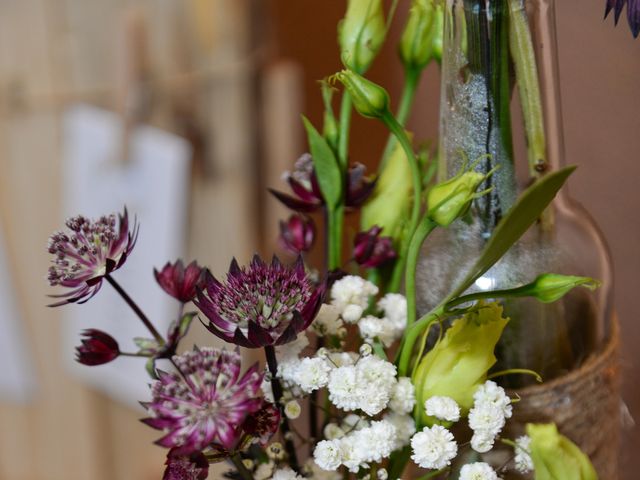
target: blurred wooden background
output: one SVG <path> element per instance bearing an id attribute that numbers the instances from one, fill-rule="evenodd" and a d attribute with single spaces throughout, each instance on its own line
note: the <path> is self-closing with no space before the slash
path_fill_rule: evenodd
<path id="1" fill-rule="evenodd" d="M 58 311 L 45 308 L 47 255 L 44 248 L 48 235 L 61 224 L 61 112 L 70 101 L 85 101 L 128 114 L 128 121 L 147 121 L 189 138 L 195 150 L 187 255 L 221 273 L 233 255 L 246 260 L 256 249 L 268 254 L 273 248 L 277 219 L 285 214 L 264 192 L 264 186 L 278 184 L 280 173 L 305 149 L 298 120 L 300 111 L 319 123 L 322 105 L 316 81 L 339 69 L 334 26 L 345 10 L 343 0 L 7 0 L 0 2 L 0 220 L 5 232 L 10 262 L 37 370 L 38 390 L 31 404 L 0 404 L 0 480 L 159 479 L 165 452 L 151 444 L 157 433 L 136 421 L 141 415 L 79 384 L 63 370 L 60 348 L 61 328 Z M 574 196 L 591 211 L 609 238 L 617 268 L 617 307 L 623 323 L 625 346 L 625 398 L 633 414 L 640 416 L 639 366 L 635 345 L 640 336 L 634 292 L 639 264 L 640 223 L 635 212 L 640 211 L 640 196 L 636 184 L 640 174 L 640 95 L 640 43 L 633 41 L 626 27 L 602 22 L 603 1 L 564 0 L 558 3 L 562 80 L 568 160 L 581 166 L 571 186 Z M 428 70 L 411 125 L 421 138 L 436 138 L 438 98 L 438 68 Z M 352 159 L 374 165 L 385 137 L 383 129 L 373 121 L 355 119 Z M 396 93 L 403 82 L 393 47 L 386 46 L 370 75 Z M 632 454 L 640 445 L 638 431 L 625 432 L 624 479 L 635 479 L 640 460 Z M 149 100 L 133 113 L 124 107 L 141 96 Z M 211 340 L 195 327 L 194 339 Z"/>

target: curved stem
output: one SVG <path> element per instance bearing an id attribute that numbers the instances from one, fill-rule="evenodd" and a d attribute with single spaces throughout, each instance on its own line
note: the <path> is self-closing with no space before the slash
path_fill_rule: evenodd
<path id="1" fill-rule="evenodd" d="M 411 112 L 417 89 L 421 76 L 422 71 L 419 69 L 407 69 L 405 72 L 405 76 L 404 85 L 398 109 L 395 117 L 399 124 L 403 126 L 405 125 Z M 380 172 L 385 166 L 395 146 L 396 142 L 395 136 L 391 135 L 388 140 L 384 150 L 379 169 Z"/>
<path id="2" fill-rule="evenodd" d="M 405 294 L 407 301 L 407 326 L 411 326 L 415 322 L 417 315 L 416 288 L 415 284 L 418 258 L 421 247 L 427 237 L 437 226 L 426 214 L 416 230 L 412 238 L 408 248 L 405 275 Z"/>
<path id="3" fill-rule="evenodd" d="M 105 278 L 120 295 L 129 306 L 136 314 L 154 337 L 160 344 L 164 344 L 165 340 L 156 329 L 141 309 L 126 292 L 115 280 L 111 275 L 106 275 Z"/>
<path id="4" fill-rule="evenodd" d="M 405 333 L 405 337 L 399 354 L 398 362 L 398 368 L 399 376 L 410 376 L 410 372 L 409 369 L 413 351 L 415 344 L 421 334 L 431 323 L 435 321 L 444 313 L 444 302 L 422 317 L 416 322 L 409 327 Z"/>
<path id="5" fill-rule="evenodd" d="M 232 462 L 236 468 L 238 473 L 243 480 L 253 480 L 254 478 L 251 472 L 245 467 L 239 454 L 240 453 L 236 453 L 230 457 Z"/>
<path id="6" fill-rule="evenodd" d="M 352 102 L 351 97 L 347 91 L 343 92 L 340 110 L 339 127 L 338 152 L 338 157 L 342 172 L 347 172 L 349 139 L 352 110 Z"/>

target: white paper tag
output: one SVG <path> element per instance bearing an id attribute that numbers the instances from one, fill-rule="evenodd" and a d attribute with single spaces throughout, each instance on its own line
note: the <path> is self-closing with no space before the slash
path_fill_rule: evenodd
<path id="1" fill-rule="evenodd" d="M 22 318 L 19 311 L 11 278 L 7 253 L 2 230 L 0 225 L 0 304 L 2 311 L 0 319 L 0 363 L 3 367 L 0 371 L 0 400 L 14 402 L 23 403 L 29 400 L 36 387 L 36 377 L 28 348 L 23 327 Z"/>
<path id="2" fill-rule="evenodd" d="M 64 209 L 67 216 L 82 214 L 94 218 L 106 213 L 121 212 L 126 204 L 131 221 L 135 215 L 140 223 L 138 242 L 123 267 L 112 275 L 149 317 L 164 337 L 169 324 L 178 315 L 178 303 L 162 291 L 153 278 L 153 268 L 160 268 L 168 261 L 173 261 L 184 255 L 191 150 L 188 142 L 177 136 L 149 126 L 139 126 L 133 129 L 129 137 L 129 160 L 123 163 L 118 157 L 122 151 L 122 121 L 116 114 L 86 105 L 76 105 L 64 114 Z M 149 378 L 145 370 L 145 359 L 122 357 L 107 365 L 94 367 L 79 365 L 73 361 L 74 347 L 79 344 L 80 332 L 88 327 L 104 330 L 117 340 L 122 351 L 136 352 L 132 337 L 152 337 L 142 323 L 108 283 L 104 282 L 101 291 L 86 304 L 63 306 L 68 326 L 64 336 L 71 370 L 86 381 L 113 397 L 132 405 L 149 398 Z"/>

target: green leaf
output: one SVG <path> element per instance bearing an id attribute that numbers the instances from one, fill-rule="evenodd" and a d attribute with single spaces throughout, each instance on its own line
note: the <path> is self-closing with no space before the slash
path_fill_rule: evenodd
<path id="1" fill-rule="evenodd" d="M 192 321 L 197 314 L 197 312 L 189 312 L 184 314 L 180 320 L 179 327 L 179 338 L 183 338 L 187 334 Z"/>
<path id="2" fill-rule="evenodd" d="M 333 151 L 325 139 L 309 121 L 306 117 L 302 116 L 304 125 L 307 132 L 308 140 L 319 186 L 328 208 L 332 210 L 339 204 L 342 198 L 342 192 L 343 184 L 341 171 L 337 160 Z"/>
<path id="3" fill-rule="evenodd" d="M 500 221 L 477 262 L 463 280 L 448 298 L 453 299 L 457 297 L 465 291 L 482 275 L 494 265 L 540 216 L 576 168 L 575 166 L 569 166 L 544 177 L 525 191 L 514 205 Z"/>

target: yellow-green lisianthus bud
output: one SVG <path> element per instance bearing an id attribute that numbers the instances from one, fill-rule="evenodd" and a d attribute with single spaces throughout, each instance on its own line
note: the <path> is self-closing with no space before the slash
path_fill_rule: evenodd
<path id="1" fill-rule="evenodd" d="M 528 424 L 526 428 L 527 434 L 531 439 L 530 446 L 530 453 L 534 466 L 536 480 L 598 480 L 598 476 L 589 459 L 578 447 L 566 437 L 559 433 L 555 424 Z"/>
<path id="2" fill-rule="evenodd" d="M 574 288 L 581 286 L 591 290 L 595 290 L 600 286 L 600 282 L 589 277 L 571 276 L 550 273 L 538 276 L 534 282 L 526 287 L 530 291 L 529 295 L 544 303 L 551 303 L 557 301 Z"/>
<path id="3" fill-rule="evenodd" d="M 452 222 L 466 213 L 470 207 L 473 200 L 487 193 L 486 191 L 480 192 L 476 192 L 478 188 L 493 172 L 492 170 L 487 174 L 482 174 L 473 170 L 473 167 L 468 171 L 464 165 L 460 172 L 450 179 L 435 185 L 428 192 L 427 197 L 428 209 L 428 214 L 433 221 L 439 225 L 444 227 L 449 226 Z"/>
<path id="4" fill-rule="evenodd" d="M 355 109 L 363 116 L 370 118 L 380 118 L 389 113 L 389 95 L 385 89 L 351 70 L 343 70 L 333 76 L 342 83 L 351 97 Z"/>
<path id="5" fill-rule="evenodd" d="M 384 42 L 386 34 L 386 28 L 382 0 L 348 0 L 347 12 L 338 27 L 338 41 L 341 51 L 342 62 L 348 68 L 362 74 L 367 70 L 377 55 Z"/>
<path id="6" fill-rule="evenodd" d="M 392 153 L 377 179 L 373 194 L 362 208 L 361 213 L 361 231 L 367 231 L 375 225 L 381 226 L 383 235 L 392 237 L 395 242 L 399 241 L 402 235 L 403 226 L 409 215 L 412 191 L 413 191 L 411 169 L 404 150 L 400 144 L 396 143 Z"/>
<path id="7" fill-rule="evenodd" d="M 443 20 L 444 16 L 442 2 L 435 0 L 413 0 L 408 20 L 399 45 L 399 55 L 406 69 L 422 69 L 433 59 L 441 61 L 442 54 Z"/>
<path id="8" fill-rule="evenodd" d="M 423 407 L 426 400 L 434 396 L 445 396 L 454 399 L 465 414 L 473 406 L 473 396 L 477 388 L 486 381 L 488 371 L 496 362 L 494 349 L 509 319 L 503 317 L 503 309 L 499 304 L 479 302 L 478 308 L 455 320 L 445 334 L 421 360 L 414 376 L 414 384 L 416 389 L 417 421 L 421 426 L 436 424 L 436 419 L 427 415 Z"/>

